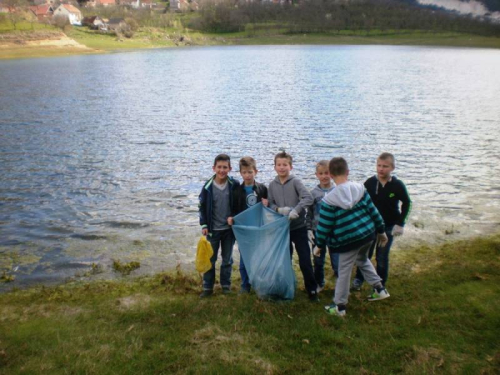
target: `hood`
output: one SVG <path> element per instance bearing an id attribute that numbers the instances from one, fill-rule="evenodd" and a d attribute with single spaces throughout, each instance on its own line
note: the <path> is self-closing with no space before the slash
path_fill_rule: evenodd
<path id="1" fill-rule="evenodd" d="M 347 182 L 336 186 L 336 188 L 326 195 L 323 201 L 328 204 L 332 206 L 336 206 L 346 210 L 351 209 L 363 198 L 365 192 L 365 188 L 363 184 L 355 182 Z"/>

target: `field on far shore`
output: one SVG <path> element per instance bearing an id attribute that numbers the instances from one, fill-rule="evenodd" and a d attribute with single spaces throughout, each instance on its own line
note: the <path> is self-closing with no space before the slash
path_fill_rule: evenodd
<path id="1" fill-rule="evenodd" d="M 75 282 L 55 287 L 38 287 L 0 294 L 0 372 L 7 374 L 65 374 L 69 373 L 102 374 L 332 374 L 476 374 L 495 375 L 500 367 L 500 303 L 500 234 L 486 238 L 472 239 L 431 247 L 402 248 L 393 253 L 388 288 L 392 296 L 385 301 L 367 302 L 368 287 L 351 295 L 346 318 L 328 316 L 322 306 L 331 302 L 333 283 L 332 271 L 327 268 L 328 286 L 320 295 L 321 304 L 311 303 L 303 290 L 298 290 L 294 301 L 281 303 L 260 301 L 255 295 L 221 294 L 218 288 L 212 298 L 201 300 L 197 297 L 201 289 L 199 276 L 178 271 L 149 277 L 111 281 Z M 234 292 L 239 287 L 238 273 L 235 266 L 233 273 Z"/>
<path id="2" fill-rule="evenodd" d="M 102 53 L 150 48 L 221 45 L 407 45 L 491 48 L 500 48 L 500 37 L 486 37 L 461 33 L 417 31 L 409 31 L 373 30 L 369 32 L 363 31 L 341 31 L 337 33 L 309 34 L 290 34 L 288 30 L 269 27 L 250 28 L 246 31 L 231 33 L 203 33 L 180 26 L 176 28 L 164 28 L 140 27 L 131 38 L 99 33 L 84 27 L 71 27 L 64 33 L 52 26 L 25 22 L 17 25 L 14 31 L 11 26 L 0 23 L 0 59 L 60 56 L 95 53 Z"/>

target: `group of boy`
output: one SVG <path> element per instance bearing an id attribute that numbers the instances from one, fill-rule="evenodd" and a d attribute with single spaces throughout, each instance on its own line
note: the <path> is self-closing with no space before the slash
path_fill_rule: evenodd
<path id="1" fill-rule="evenodd" d="M 291 174 L 293 167 L 293 157 L 284 151 L 275 155 L 274 166 L 277 175 L 267 189 L 265 185 L 254 181 L 258 172 L 255 160 L 249 156 L 240 159 L 239 168 L 243 180 L 242 184 L 228 175 L 231 170 L 230 156 L 222 153 L 215 158 L 213 167 L 214 175 L 204 185 L 199 197 L 200 222 L 203 234 L 210 242 L 214 252 L 211 260 L 212 268 L 203 275 L 203 291 L 200 298 L 212 297 L 215 281 L 215 264 L 220 249 L 222 261 L 220 269 L 220 284 L 224 294 L 231 293 L 232 250 L 236 239 L 231 228 L 234 216 L 259 202 L 280 214 L 288 217 L 290 225 L 290 256 L 296 250 L 306 290 L 311 301 L 319 301 L 318 294 L 325 286 L 324 267 L 327 249 L 330 256 L 333 272 L 337 277 L 333 303 L 325 307 L 328 314 L 345 316 L 349 290 L 360 290 L 364 280 L 374 288 L 369 301 L 382 300 L 390 296 L 385 286 L 387 281 L 390 249 L 394 237 L 403 234 L 404 226 L 410 211 L 411 201 L 404 184 L 391 173 L 396 168 L 393 154 L 383 153 L 377 158 L 377 173 L 363 184 L 348 181 L 349 171 L 347 163 L 342 157 L 319 161 L 316 166 L 316 174 L 319 184 L 309 192 L 300 179 Z M 249 293 L 252 288 L 242 257 L 240 258 L 241 293 Z M 354 263 L 358 268 L 352 287 L 350 281 Z M 377 268 L 369 260 L 376 252 Z M 314 256 L 311 262 L 311 245 Z"/>

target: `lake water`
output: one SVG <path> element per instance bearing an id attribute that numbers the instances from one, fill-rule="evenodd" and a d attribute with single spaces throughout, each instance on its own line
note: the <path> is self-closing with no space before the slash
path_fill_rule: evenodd
<path id="1" fill-rule="evenodd" d="M 384 46 L 242 46 L 159 50 L 117 54 L 8 61 L 0 61 L 0 269 L 17 277 L 8 287 L 41 282 L 57 282 L 69 276 L 85 276 L 92 263 L 100 264 L 104 272 L 92 277 L 112 278 L 111 260 L 140 261 L 142 267 L 133 274 L 152 273 L 178 265 L 192 270 L 198 233 L 197 198 L 203 182 L 210 177 L 213 158 L 222 151 L 232 155 L 235 177 L 239 157 L 253 155 L 258 163 L 260 181 L 268 183 L 273 177 L 273 155 L 283 148 L 294 155 L 294 172 L 310 189 L 315 185 L 314 168 L 316 161 L 342 155 L 350 164 L 352 180 L 363 181 L 374 173 L 376 155 L 385 150 L 395 153 L 397 160 L 396 174 L 406 183 L 414 203 L 405 235 L 395 247 L 495 232 L 500 223 L 500 51 L 485 49 Z"/>

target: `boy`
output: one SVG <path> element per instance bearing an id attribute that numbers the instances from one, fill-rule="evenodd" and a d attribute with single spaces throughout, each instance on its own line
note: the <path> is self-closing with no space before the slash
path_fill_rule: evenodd
<path id="1" fill-rule="evenodd" d="M 374 287 L 375 292 L 370 296 L 369 301 L 374 301 L 388 298 L 389 294 L 382 284 L 381 279 L 376 273 L 374 268 L 368 257 L 368 252 L 372 242 L 377 236 L 377 241 L 384 245 L 387 241 L 387 237 L 384 231 L 384 222 L 364 188 L 363 184 L 348 181 L 349 170 L 346 160 L 337 156 L 329 162 L 329 171 L 337 187 L 324 198 L 321 208 L 319 221 L 316 234 L 316 240 L 318 248 L 323 248 L 328 245 L 339 254 L 339 274 L 335 289 L 334 303 L 325 307 L 328 314 L 340 316 L 345 316 L 349 293 L 350 276 L 355 262 L 361 271 L 368 283 Z"/>
<path id="2" fill-rule="evenodd" d="M 380 247 L 373 243 L 368 255 L 371 260 L 376 247 L 376 268 L 377 274 L 382 278 L 382 282 L 385 287 L 388 278 L 389 264 L 389 254 L 394 236 L 399 236 L 403 234 L 405 225 L 411 209 L 411 199 L 403 182 L 390 174 L 395 170 L 395 157 L 390 153 L 384 152 L 377 159 L 377 175 L 373 176 L 366 180 L 364 184 L 371 198 L 382 217 L 386 227 L 385 231 L 388 238 L 388 243 L 384 246 Z M 352 287 L 353 290 L 360 290 L 364 279 L 362 274 L 358 269 Z M 401 212 L 399 207 L 401 201 Z"/>
<path id="3" fill-rule="evenodd" d="M 233 197 L 233 207 L 232 216 L 228 218 L 228 224 L 232 226 L 233 224 L 233 217 L 261 201 L 265 207 L 268 205 L 267 196 L 268 198 L 268 192 L 266 186 L 263 184 L 255 181 L 255 177 L 258 172 L 255 160 L 251 157 L 242 157 L 239 162 L 240 172 L 243 179 L 243 184 L 236 188 Z M 243 257 L 240 256 L 240 264 L 239 269 L 241 277 L 241 286 L 240 293 L 242 294 L 250 292 L 251 286 L 249 282 L 249 278 L 243 261 Z"/>
<path id="4" fill-rule="evenodd" d="M 220 246 L 221 251 L 222 263 L 220 269 L 220 281 L 223 294 L 229 294 L 231 285 L 232 257 L 233 246 L 235 241 L 235 237 L 227 221 L 231 215 L 232 209 L 234 191 L 239 187 L 239 182 L 228 176 L 231 170 L 230 157 L 225 154 L 220 154 L 215 158 L 213 167 L 214 175 L 204 185 L 199 196 L 199 208 L 200 224 L 202 227 L 202 234 L 207 237 L 213 249 L 213 255 L 211 259 L 212 268 L 203 275 L 203 291 L 200 296 L 200 298 L 210 297 L 212 295 L 215 281 L 215 263 L 217 259 L 218 251 Z"/>
<path id="5" fill-rule="evenodd" d="M 308 208 L 307 215 L 308 236 L 309 240 L 313 247 L 315 246 L 315 239 L 314 234 L 316 230 L 319 219 L 319 214 L 322 200 L 326 195 L 328 193 L 334 189 L 328 168 L 328 160 L 321 160 L 316 165 L 316 176 L 320 183 L 310 192 L 313 199 L 313 204 Z M 326 250 L 323 249 L 313 257 L 314 273 L 319 292 L 323 289 L 325 284 L 324 269 L 326 254 Z M 334 271 L 335 276 L 338 276 L 338 253 L 333 253 L 329 247 L 329 251 L 332 268 Z"/>
<path id="6" fill-rule="evenodd" d="M 309 246 L 305 215 L 307 208 L 313 203 L 311 195 L 300 180 L 294 176 L 290 174 L 292 167 L 292 156 L 283 151 L 275 155 L 274 163 L 277 176 L 269 185 L 268 193 L 269 197 L 269 207 L 281 214 L 288 217 L 290 221 L 290 253 L 292 256 L 293 250 L 292 242 L 294 244 L 299 258 L 299 265 L 304 278 L 305 287 L 311 301 L 318 302 L 317 287 L 311 261 L 311 251 Z"/>

